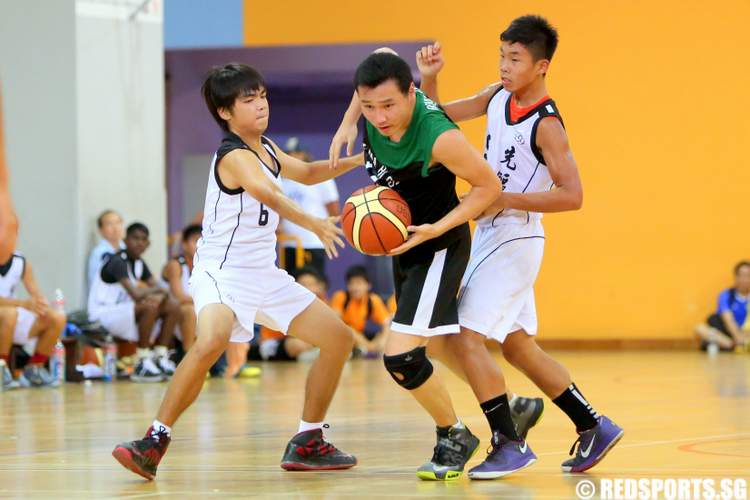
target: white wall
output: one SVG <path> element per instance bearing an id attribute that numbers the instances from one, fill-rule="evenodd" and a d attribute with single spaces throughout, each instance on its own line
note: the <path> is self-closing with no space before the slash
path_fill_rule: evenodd
<path id="1" fill-rule="evenodd" d="M 11 180 L 10 185 L 20 224 L 18 250 L 25 254 L 35 269 L 38 280 L 49 296 L 57 286 L 74 298 L 80 297 L 83 271 L 78 243 L 79 199 L 78 175 L 76 161 L 76 85 L 75 0 L 0 0 L 0 81 L 2 85 L 6 151 Z"/>
<path id="2" fill-rule="evenodd" d="M 158 273 L 166 259 L 166 204 L 163 27 L 161 15 L 152 11 L 131 17 L 141 1 L 115 4 L 105 1 L 77 0 L 77 47 L 77 113 L 79 184 L 82 194 L 80 207 L 83 226 L 86 230 L 84 244 L 90 247 L 97 237 L 95 219 L 102 210 L 112 208 L 123 214 L 126 225 L 136 220 L 145 223 L 151 231 L 151 247 L 144 257 L 154 273 Z"/>
<path id="3" fill-rule="evenodd" d="M 158 1 L 147 4 L 146 11 L 130 17 L 142 0 L 0 0 L 0 80 L 3 90 L 7 157 L 11 178 L 11 189 L 21 223 L 19 249 L 28 257 L 47 296 L 58 286 L 65 291 L 71 309 L 85 304 L 84 274 L 87 254 L 94 240 L 96 215 L 106 207 L 121 211 L 127 223 L 137 220 L 150 226 L 152 247 L 145 257 L 151 268 L 157 272 L 166 260 L 166 206 L 164 132 L 164 96 L 162 19 Z"/>

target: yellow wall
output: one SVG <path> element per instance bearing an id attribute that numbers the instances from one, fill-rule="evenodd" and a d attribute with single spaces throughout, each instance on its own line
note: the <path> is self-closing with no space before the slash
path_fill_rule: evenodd
<path id="1" fill-rule="evenodd" d="M 245 0 L 245 41 L 248 46 L 439 39 L 444 44 L 447 63 L 441 82 L 442 99 L 461 97 L 497 79 L 498 35 L 514 17 L 529 13 L 545 14 L 559 30 L 561 41 L 548 78 L 548 88 L 563 114 L 584 183 L 584 209 L 577 213 L 546 215 L 547 248 L 537 290 L 541 332 L 547 338 L 628 338 L 689 336 L 692 324 L 702 319 L 713 306 L 717 289 L 731 283 L 731 268 L 738 259 L 750 257 L 750 165 L 745 154 L 750 141 L 750 44 L 747 37 L 750 3 L 745 0 L 729 0 L 709 5 L 698 1 L 619 1 L 611 0 L 495 2 L 473 0 L 420 2 L 392 1 L 348 2 L 288 0 L 276 3 Z M 481 147 L 484 120 L 477 120 L 462 127 L 477 147 Z"/>

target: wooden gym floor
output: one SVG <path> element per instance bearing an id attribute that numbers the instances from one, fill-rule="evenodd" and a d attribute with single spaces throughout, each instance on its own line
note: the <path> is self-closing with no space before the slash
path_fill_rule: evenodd
<path id="1" fill-rule="evenodd" d="M 431 421 L 406 392 L 396 386 L 378 361 L 356 360 L 348 364 L 328 419 L 332 426 L 327 435 L 335 444 L 357 455 L 361 464 L 349 471 L 321 473 L 288 473 L 278 467 L 285 444 L 296 429 L 307 365 L 292 363 L 265 364 L 261 378 L 252 380 L 208 380 L 200 397 L 174 428 L 172 444 L 154 482 L 147 482 L 123 468 L 109 455 L 116 442 L 140 437 L 153 418 L 166 384 L 67 384 L 64 388 L 45 390 L 18 390 L 0 394 L 0 498 L 333 498 L 428 498 L 509 499 L 576 498 L 575 485 L 583 478 L 750 478 L 750 354 L 730 354 L 709 358 L 700 352 L 582 352 L 560 351 L 553 354 L 571 370 L 573 378 L 594 407 L 625 428 L 625 436 L 604 461 L 585 475 L 565 475 L 559 468 L 576 436 L 570 423 L 548 399 L 542 421 L 529 435 L 529 444 L 540 459 L 533 466 L 503 480 L 480 482 L 462 478 L 453 484 L 422 482 L 415 477 L 414 470 L 431 456 L 435 436 Z M 459 415 L 482 439 L 482 449 L 488 442 L 487 426 L 469 387 L 441 368 Z M 516 370 L 502 364 L 511 388 L 524 395 L 540 395 Z M 483 451 L 469 463 L 473 466 L 484 457 Z"/>

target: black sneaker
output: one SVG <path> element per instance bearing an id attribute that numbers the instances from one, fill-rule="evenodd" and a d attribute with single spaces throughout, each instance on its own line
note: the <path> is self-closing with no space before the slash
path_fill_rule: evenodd
<path id="1" fill-rule="evenodd" d="M 113 457 L 122 465 L 133 472 L 149 480 L 153 480 L 156 474 L 158 464 L 165 454 L 171 440 L 170 436 L 166 432 L 163 428 L 156 430 L 152 427 L 150 427 L 143 439 L 119 444 L 112 452 Z"/>
<path id="2" fill-rule="evenodd" d="M 458 427 L 437 428 L 437 441 L 431 461 L 421 466 L 417 471 L 417 475 L 421 480 L 448 481 L 456 480 L 462 475 L 465 465 L 477 451 L 480 441 L 466 426 Z"/>
<path id="3" fill-rule="evenodd" d="M 357 465 L 357 459 L 352 455 L 343 452 L 325 440 L 322 429 L 314 429 L 296 434 L 289 442 L 282 458 L 281 466 L 284 470 L 293 471 L 328 470 L 347 469 Z"/>
<path id="4" fill-rule="evenodd" d="M 517 396 L 511 401 L 510 408 L 511 417 L 516 427 L 517 434 L 524 440 L 525 440 L 530 429 L 536 425 L 541 419 L 544 409 L 544 403 L 542 398 L 530 398 Z"/>

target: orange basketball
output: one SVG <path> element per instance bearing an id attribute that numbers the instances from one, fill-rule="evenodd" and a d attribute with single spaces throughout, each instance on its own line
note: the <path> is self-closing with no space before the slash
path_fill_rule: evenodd
<path id="1" fill-rule="evenodd" d="M 394 190 L 386 187 L 374 185 L 357 190 L 346 200 L 342 213 L 342 228 L 349 243 L 360 252 L 370 255 L 383 255 L 402 244 L 408 237 L 407 227 L 411 224 L 411 215 L 409 207 L 403 198 Z"/>

